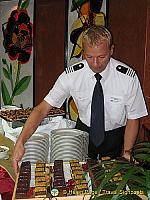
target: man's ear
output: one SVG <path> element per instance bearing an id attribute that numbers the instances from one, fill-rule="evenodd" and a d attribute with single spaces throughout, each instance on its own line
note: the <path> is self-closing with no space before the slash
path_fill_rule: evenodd
<path id="1" fill-rule="evenodd" d="M 111 55 L 112 57 L 114 50 L 114 46 L 115 48 L 114 44 L 112 45 L 111 46 L 110 52 L 111 50 Z"/>
<path id="2" fill-rule="evenodd" d="M 85 58 L 84 50 L 82 48 L 81 55 L 84 60 Z"/>

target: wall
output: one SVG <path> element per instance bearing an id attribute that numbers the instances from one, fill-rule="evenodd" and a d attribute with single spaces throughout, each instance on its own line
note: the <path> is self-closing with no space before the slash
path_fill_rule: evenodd
<path id="1" fill-rule="evenodd" d="M 147 3 L 147 14 L 146 25 L 147 23 L 146 30 L 146 39 L 145 44 L 146 42 L 145 49 L 145 55 L 144 72 L 144 79 L 143 84 L 145 95 L 146 100 L 149 111 L 150 114 L 150 1 L 148 0 Z M 150 123 L 150 115 L 144 119 L 144 123 Z"/>
<path id="2" fill-rule="evenodd" d="M 116 0 L 110 0 L 109 3 L 109 13 L 108 22 L 110 30 L 113 32 L 115 48 L 114 57 L 115 57 L 125 62 L 136 70 L 141 80 L 142 84 L 143 84 L 144 71 L 145 53 L 146 28 L 147 2 L 144 0 L 140 1 L 136 0 L 129 1 L 129 0 L 124 1 Z"/>
<path id="3" fill-rule="evenodd" d="M 149 112 L 150 110 L 150 86 L 149 88 L 150 82 L 150 36 L 149 38 L 150 32 L 150 0 L 128 0 L 124 1 L 116 0 L 109 0 L 108 23 L 109 28 L 113 32 L 115 47 L 114 57 L 123 61 L 135 69 L 140 79 L 143 89 Z M 141 126 L 146 121 L 150 123 L 150 119 L 147 115 L 141 122 Z"/>
<path id="4" fill-rule="evenodd" d="M 36 0 L 35 24 L 35 60 L 34 73 L 35 77 L 34 82 L 34 105 L 36 105 L 41 102 L 41 101 L 48 92 L 53 85 L 56 79 L 60 73 L 64 70 L 65 56 L 64 48 L 65 34 L 65 0 L 47 0 L 39 1 L 41 0 Z"/>

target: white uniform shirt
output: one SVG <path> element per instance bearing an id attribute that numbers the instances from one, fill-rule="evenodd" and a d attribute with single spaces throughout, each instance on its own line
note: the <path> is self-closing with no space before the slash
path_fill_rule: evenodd
<path id="1" fill-rule="evenodd" d="M 111 58 L 105 70 L 101 73 L 100 73 L 102 77 L 101 82 L 103 89 L 104 96 L 105 116 L 105 129 L 106 131 L 114 129 L 125 125 L 127 119 L 136 119 L 148 115 L 143 95 L 139 81 L 135 71 L 123 63 L 112 58 Z M 44 99 L 47 102 L 51 105 L 55 107 L 61 107 L 63 103 L 67 97 L 72 96 L 78 109 L 79 115 L 80 120 L 88 126 L 90 126 L 92 96 L 96 80 L 94 76 L 95 73 L 90 69 L 86 61 L 84 60 L 70 67 L 64 72 L 60 75 L 55 84 L 48 94 Z"/>

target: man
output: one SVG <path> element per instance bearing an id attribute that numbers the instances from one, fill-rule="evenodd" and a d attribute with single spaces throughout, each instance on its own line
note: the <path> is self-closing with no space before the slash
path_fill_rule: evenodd
<path id="1" fill-rule="evenodd" d="M 24 144 L 34 132 L 42 120 L 48 113 L 52 107 L 61 107 L 67 97 L 72 96 L 78 109 L 79 114 L 79 118 L 77 122 L 76 128 L 83 130 L 85 130 L 90 133 L 89 151 L 88 156 L 93 159 L 97 159 L 98 157 L 107 156 L 115 157 L 121 155 L 127 159 L 130 159 L 130 152 L 136 140 L 139 128 L 139 118 L 147 115 L 147 110 L 138 78 L 134 70 L 127 66 L 127 65 L 116 60 L 111 57 L 113 53 L 114 47 L 111 34 L 105 27 L 93 25 L 83 32 L 83 56 L 84 60 L 74 65 L 69 67 L 60 75 L 55 84 L 49 93 L 39 105 L 35 107 L 25 124 L 23 130 L 16 143 L 13 155 L 13 167 L 17 173 L 18 162 L 22 157 L 24 153 Z M 104 100 L 104 116 L 105 120 L 104 125 L 105 130 L 102 142 L 97 146 L 92 139 L 91 118 L 91 108 L 93 92 L 96 82 L 95 74 L 99 74 L 103 77 L 100 81 L 103 92 Z"/>

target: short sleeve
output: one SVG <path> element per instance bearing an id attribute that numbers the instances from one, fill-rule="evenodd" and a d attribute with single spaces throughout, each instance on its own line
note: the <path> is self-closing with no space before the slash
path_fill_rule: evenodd
<path id="1" fill-rule="evenodd" d="M 63 72 L 58 78 L 53 87 L 45 97 L 44 100 L 51 105 L 51 106 L 60 108 L 64 102 L 65 100 L 69 95 L 70 94 L 69 89 L 69 80 L 65 72 Z"/>
<path id="2" fill-rule="evenodd" d="M 127 113 L 127 118 L 130 119 L 137 119 L 145 116 L 148 115 L 148 114 L 144 97 L 140 83 L 140 82 L 136 74 L 135 75 L 128 84 L 128 92 L 126 105 Z"/>

